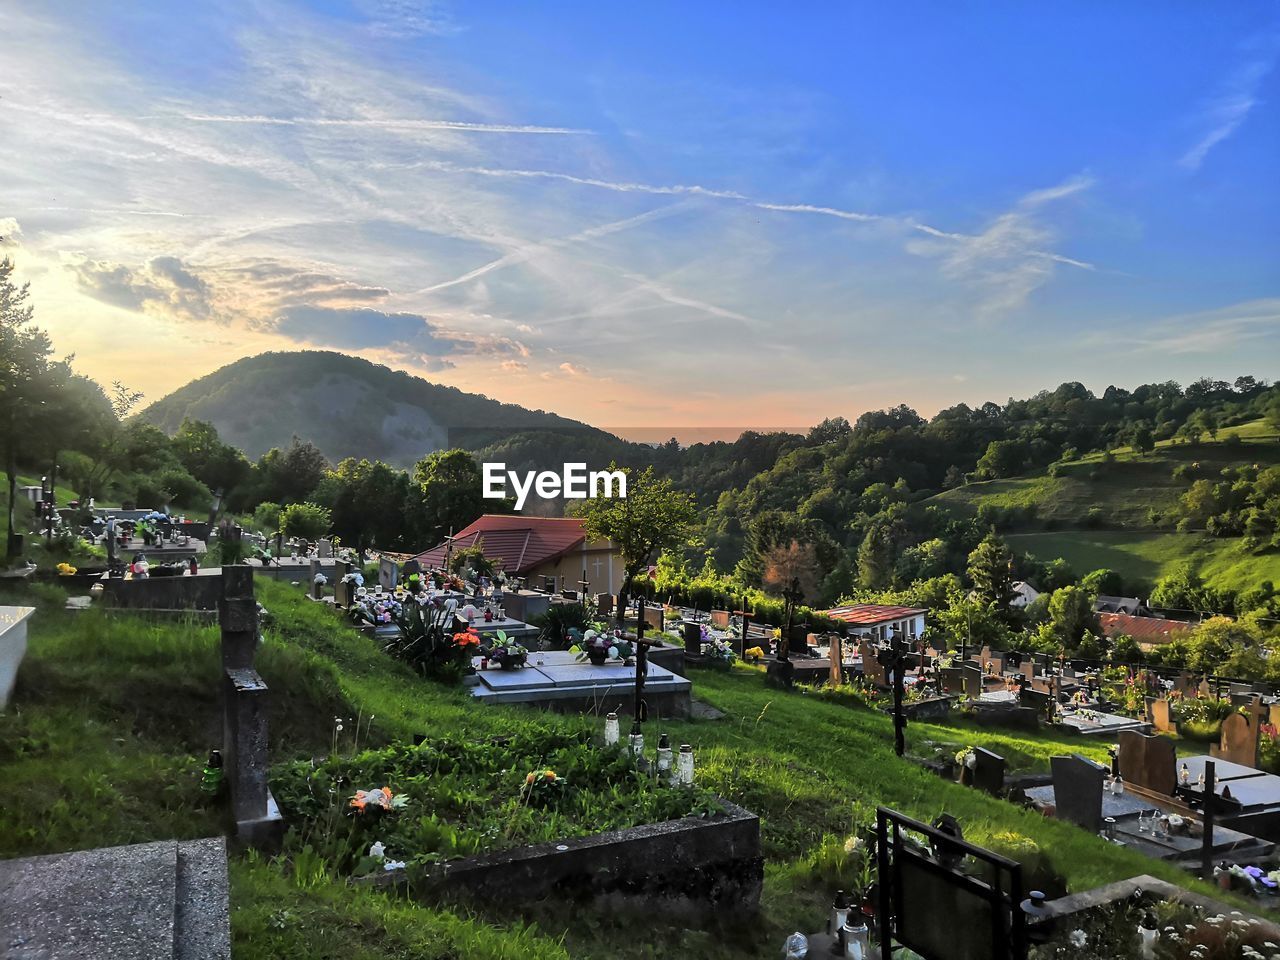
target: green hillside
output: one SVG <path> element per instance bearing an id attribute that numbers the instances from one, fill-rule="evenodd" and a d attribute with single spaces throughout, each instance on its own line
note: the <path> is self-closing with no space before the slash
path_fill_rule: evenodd
<path id="1" fill-rule="evenodd" d="M 147 407 L 138 416 L 172 435 L 187 417 L 213 423 L 221 438 L 254 459 L 273 447 L 286 448 L 293 435 L 312 442 L 334 463 L 346 457 L 377 459 L 405 468 L 434 450 L 458 446 L 474 450 L 508 436 L 514 431 L 560 430 L 613 440 L 608 434 L 575 421 L 436 384 L 353 356 L 327 351 L 301 351 L 284 353 L 266 353 L 237 361 L 186 385 Z"/>
<path id="2" fill-rule="evenodd" d="M 1113 450 L 1110 458 L 1098 453 L 1065 461 L 1041 475 L 970 483 L 928 499 L 958 515 L 992 520 L 1014 547 L 1044 561 L 1062 557 L 1077 572 L 1110 567 L 1129 580 L 1148 584 L 1188 563 L 1213 587 L 1246 590 L 1266 580 L 1280 581 L 1280 553 L 1253 553 L 1243 548 L 1240 537 L 1212 538 L 1197 532 L 1174 533 L 1177 503 L 1196 477 L 1217 478 L 1223 469 L 1253 464 L 1268 466 L 1280 463 L 1280 436 L 1261 419 L 1221 430 L 1215 440 L 1195 445 L 1162 441 L 1146 457 L 1128 448 Z"/>
<path id="3" fill-rule="evenodd" d="M 1073 530 L 1006 534 L 1005 538 L 1012 548 L 1031 554 L 1040 560 L 1063 558 L 1077 574 L 1103 568 L 1113 569 L 1128 581 L 1150 584 L 1185 564 L 1190 564 L 1209 586 L 1242 592 L 1268 580 L 1280 584 L 1280 553 L 1254 554 L 1242 549 L 1238 538 L 1216 539 L 1197 534 L 1121 531 L 1091 531 Z"/>
<path id="4" fill-rule="evenodd" d="M 1280 462 L 1280 436 L 1260 420 L 1219 431 L 1217 440 L 1196 445 L 1163 441 L 1146 457 L 1126 447 L 1113 451 L 1114 461 L 1108 462 L 1098 453 L 1062 462 L 1050 474 L 970 483 L 937 495 L 928 500 L 967 516 L 976 516 L 982 507 L 1023 511 L 1025 517 L 1013 523 L 1029 526 L 1054 525 L 1067 528 L 1095 525 L 1152 530 L 1149 511 L 1168 512 L 1190 485 L 1190 479 L 1174 479 L 1176 467 L 1198 465 L 1197 475 L 1213 476 L 1227 467 L 1249 464 L 1275 465 Z"/>

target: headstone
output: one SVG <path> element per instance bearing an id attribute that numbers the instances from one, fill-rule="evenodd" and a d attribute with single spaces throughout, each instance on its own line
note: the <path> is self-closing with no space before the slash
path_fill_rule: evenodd
<path id="1" fill-rule="evenodd" d="M 1214 757 L 1256 769 L 1259 732 L 1258 724 L 1239 713 L 1232 713 L 1223 721 L 1219 747 L 1210 750 Z"/>
<path id="2" fill-rule="evenodd" d="M 1168 796 L 1173 794 L 1176 784 L 1176 749 L 1173 741 L 1167 737 L 1148 735 L 1131 730 L 1117 732 L 1119 773 L 1125 782 L 1158 795 Z"/>
<path id="3" fill-rule="evenodd" d="M 1191 694 L 1195 691 L 1196 685 L 1193 675 L 1184 671 L 1173 682 L 1173 690 L 1181 694 Z"/>
<path id="4" fill-rule="evenodd" d="M 326 538 L 322 538 L 317 543 L 316 556 L 321 559 L 328 559 L 333 557 L 333 550 L 332 541 Z"/>
<path id="5" fill-rule="evenodd" d="M 841 638 L 837 636 L 831 636 L 829 647 L 829 662 L 830 668 L 829 682 L 833 687 L 843 684 L 843 650 Z"/>
<path id="6" fill-rule="evenodd" d="M 1019 706 L 1034 708 L 1040 716 L 1047 711 L 1051 698 L 1049 694 L 1023 686 L 1019 692 Z"/>
<path id="7" fill-rule="evenodd" d="M 257 607 L 253 581 L 253 569 L 245 564 L 222 567 L 221 580 L 222 591 L 219 600 L 219 618 L 221 629 L 222 665 L 224 669 L 252 668 L 258 644 Z"/>
<path id="8" fill-rule="evenodd" d="M 614 609 L 614 596 L 609 593 L 600 593 L 595 596 L 598 616 L 607 616 L 612 614 Z"/>
<path id="9" fill-rule="evenodd" d="M 308 588 L 312 599 L 320 600 L 323 596 L 323 586 L 317 582 L 317 578 L 321 575 L 321 565 L 319 559 L 312 557 L 309 563 L 309 575 Z"/>
<path id="10" fill-rule="evenodd" d="M 883 665 L 879 662 L 876 648 L 863 642 L 859 647 L 863 676 L 867 681 L 881 687 L 886 686 L 886 677 Z"/>
<path id="11" fill-rule="evenodd" d="M 399 570 L 395 562 L 389 558 L 385 557 L 381 557 L 379 563 L 379 573 L 378 571 L 379 585 L 385 590 L 394 590 L 399 582 Z"/>
<path id="12" fill-rule="evenodd" d="M 650 606 L 646 605 L 644 608 L 644 619 L 647 626 L 657 631 L 662 631 L 664 628 L 664 609 L 660 606 Z"/>
<path id="13" fill-rule="evenodd" d="M 992 658 L 992 649 L 988 646 L 984 645 L 981 649 L 978 659 L 983 669 L 985 669 L 987 664 Z"/>
<path id="14" fill-rule="evenodd" d="M 1269 708 L 1268 722 L 1272 725 L 1280 729 L 1280 701 L 1272 703 Z"/>
<path id="15" fill-rule="evenodd" d="M 352 571 L 352 566 L 348 561 L 338 560 L 335 563 L 334 581 L 333 585 L 334 591 L 334 604 L 343 609 L 350 607 L 354 598 L 355 584 L 345 579 Z"/>
<path id="16" fill-rule="evenodd" d="M 1172 716 L 1170 705 L 1168 700 L 1163 697 L 1149 701 L 1148 714 L 1151 722 L 1157 731 L 1177 734 L 1177 725 Z"/>
<path id="17" fill-rule="evenodd" d="M 716 610 L 714 609 L 710 611 L 710 619 L 713 626 L 720 629 L 728 629 L 730 620 L 730 612 L 727 610 Z"/>
<path id="18" fill-rule="evenodd" d="M 1024 659 L 1018 669 L 1018 674 L 1029 682 L 1033 680 L 1035 676 L 1035 661 L 1028 659 Z"/>
<path id="19" fill-rule="evenodd" d="M 694 621 L 683 621 L 682 626 L 682 634 L 686 654 L 692 656 L 701 656 L 701 625 Z"/>
<path id="20" fill-rule="evenodd" d="M 940 670 L 942 690 L 944 694 L 967 694 L 965 683 L 965 669 L 956 667 L 945 667 Z"/>
<path id="21" fill-rule="evenodd" d="M 1050 758 L 1057 818 L 1077 824 L 1091 833 L 1098 833 L 1102 824 L 1102 794 L 1104 781 L 1109 772 L 1108 768 L 1078 754 L 1067 756 L 1057 756 Z"/>
<path id="22" fill-rule="evenodd" d="M 980 698 L 984 692 L 983 681 L 983 675 L 981 669 L 968 664 L 963 669 L 964 692 L 967 697 L 976 700 Z"/>
<path id="23" fill-rule="evenodd" d="M 1217 698 L 1218 692 L 1206 677 L 1200 683 L 1198 689 L 1198 696 L 1209 698 Z"/>
<path id="24" fill-rule="evenodd" d="M 972 785 L 976 788 L 996 796 L 1003 792 L 1004 787 L 1005 759 L 983 748 L 974 748 L 975 760 Z"/>

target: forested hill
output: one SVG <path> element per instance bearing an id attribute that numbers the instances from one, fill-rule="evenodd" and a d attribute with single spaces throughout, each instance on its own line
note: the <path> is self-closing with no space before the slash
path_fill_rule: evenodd
<path id="1" fill-rule="evenodd" d="M 186 418 L 213 423 L 222 439 L 254 459 L 273 448 L 285 449 L 294 435 L 315 444 L 333 464 L 352 456 L 408 468 L 431 451 L 457 446 L 473 450 L 506 438 L 514 431 L 537 430 L 567 431 L 582 445 L 612 445 L 621 441 L 576 421 L 437 384 L 353 356 L 327 351 L 266 353 L 239 360 L 190 383 L 145 408 L 138 416 L 172 435 Z"/>

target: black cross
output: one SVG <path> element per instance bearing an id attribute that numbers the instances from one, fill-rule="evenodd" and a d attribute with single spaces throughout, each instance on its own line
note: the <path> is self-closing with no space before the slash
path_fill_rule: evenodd
<path id="1" fill-rule="evenodd" d="M 781 637 L 778 644 L 777 659 L 783 661 L 789 661 L 789 652 L 790 638 L 795 608 L 804 597 L 804 592 L 800 589 L 799 578 L 792 578 L 791 584 L 781 593 L 784 600 L 784 625 Z"/>

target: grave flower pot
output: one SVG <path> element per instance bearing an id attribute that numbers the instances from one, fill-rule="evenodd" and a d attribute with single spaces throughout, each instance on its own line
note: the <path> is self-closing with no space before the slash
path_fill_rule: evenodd
<path id="1" fill-rule="evenodd" d="M 608 652 L 605 650 L 588 649 L 587 653 L 589 661 L 593 666 L 604 666 L 608 657 Z"/>

